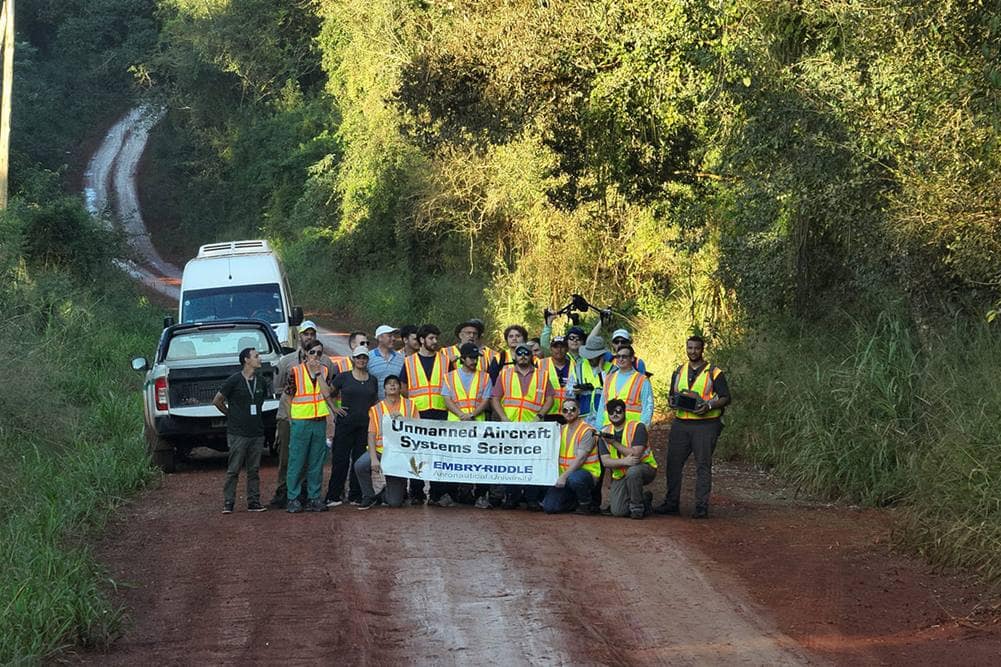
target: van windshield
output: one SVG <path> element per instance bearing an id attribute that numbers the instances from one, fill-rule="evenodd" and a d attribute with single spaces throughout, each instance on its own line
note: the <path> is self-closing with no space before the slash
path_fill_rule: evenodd
<path id="1" fill-rule="evenodd" d="M 182 296 L 181 323 L 204 322 L 232 318 L 256 318 L 272 324 L 284 323 L 285 318 L 279 284 L 262 284 L 258 285 L 224 287 L 185 291 Z"/>

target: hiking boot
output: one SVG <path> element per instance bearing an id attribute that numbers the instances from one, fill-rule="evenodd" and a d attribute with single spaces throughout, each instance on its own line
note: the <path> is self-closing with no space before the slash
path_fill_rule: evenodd
<path id="1" fill-rule="evenodd" d="M 305 509 L 309 512 L 324 512 L 328 511 L 328 508 L 324 502 L 320 499 L 315 499 L 309 501 Z"/>
<path id="2" fill-rule="evenodd" d="M 449 493 L 445 493 L 437 500 L 436 504 L 441 507 L 449 507 L 455 504 Z"/>
<path id="3" fill-rule="evenodd" d="M 487 496 L 482 496 L 476 499 L 475 507 L 479 509 L 491 509 L 491 504 Z"/>
<path id="4" fill-rule="evenodd" d="M 302 513 L 303 509 L 302 503 L 297 499 L 293 499 L 287 503 L 286 510 L 289 513 Z"/>
<path id="5" fill-rule="evenodd" d="M 273 509 L 285 509 L 287 505 L 287 498 L 284 494 L 280 496 L 276 494 L 269 502 L 268 506 Z"/>
<path id="6" fill-rule="evenodd" d="M 643 519 L 645 516 L 645 512 L 641 507 L 636 509 L 630 509 L 630 519 Z"/>
<path id="7" fill-rule="evenodd" d="M 575 509 L 574 508 L 574 513 L 580 515 L 588 515 L 592 514 L 592 508 L 590 503 L 579 503 Z"/>
<path id="8" fill-rule="evenodd" d="M 678 506 L 669 504 L 665 502 L 652 508 L 653 513 L 660 515 L 679 515 L 680 511 Z"/>
<path id="9" fill-rule="evenodd" d="M 233 513 L 234 509 L 234 502 L 225 502 L 224 507 L 222 511 L 223 514 L 228 514 Z"/>
<path id="10" fill-rule="evenodd" d="M 708 507 L 696 507 L 692 515 L 692 519 L 707 519 L 709 516 Z"/>
<path id="11" fill-rule="evenodd" d="M 264 506 L 259 502 L 253 501 L 249 502 L 247 508 L 248 512 L 263 512 L 268 510 L 268 508 Z"/>

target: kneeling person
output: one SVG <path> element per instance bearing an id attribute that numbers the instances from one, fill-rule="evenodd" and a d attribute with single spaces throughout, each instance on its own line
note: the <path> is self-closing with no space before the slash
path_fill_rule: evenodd
<path id="1" fill-rule="evenodd" d="M 382 501 L 392 507 L 400 507 L 404 503 L 407 487 L 407 478 L 386 476 L 386 486 L 380 494 L 375 493 L 371 473 L 381 471 L 381 456 L 383 449 L 382 426 L 382 417 L 387 413 L 395 417 L 418 418 L 418 413 L 412 401 L 401 396 L 401 382 L 398 376 L 390 375 L 383 380 L 385 398 L 369 409 L 368 442 L 368 450 L 357 459 L 354 465 L 354 470 L 363 493 L 363 499 L 358 509 L 366 510 Z"/>
<path id="2" fill-rule="evenodd" d="M 602 433 L 598 447 L 602 465 L 611 471 L 610 508 L 614 516 L 629 516 L 635 519 L 642 519 L 648 512 L 649 498 L 642 488 L 655 478 L 657 465 L 650 447 L 646 426 L 640 421 L 626 421 L 626 403 L 620 399 L 611 399 L 605 407 L 611 423 L 612 433 Z"/>
<path id="3" fill-rule="evenodd" d="M 591 514 L 591 502 L 594 486 L 600 478 L 601 470 L 598 454 L 595 445 L 594 430 L 579 414 L 579 405 L 576 398 L 566 397 L 563 404 L 562 413 L 567 422 L 561 428 L 559 463 L 560 475 L 554 487 L 548 490 L 541 505 L 546 513 L 568 512 L 576 509 L 579 514 Z"/>

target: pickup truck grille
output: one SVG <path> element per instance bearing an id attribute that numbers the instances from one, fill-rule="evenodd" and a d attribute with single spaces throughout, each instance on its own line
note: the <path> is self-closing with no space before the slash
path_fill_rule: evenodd
<path id="1" fill-rule="evenodd" d="M 169 404 L 174 407 L 183 407 L 209 405 L 227 378 L 234 373 L 240 370 L 239 365 L 229 367 L 217 367 L 209 369 L 175 369 L 169 375 Z M 262 368 L 262 376 L 270 382 L 273 377 L 275 369 L 269 364 L 265 364 Z"/>

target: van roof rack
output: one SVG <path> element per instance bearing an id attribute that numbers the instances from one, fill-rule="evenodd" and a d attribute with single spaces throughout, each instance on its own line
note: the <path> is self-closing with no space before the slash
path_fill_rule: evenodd
<path id="1" fill-rule="evenodd" d="M 243 254 L 269 253 L 271 250 L 269 243 L 265 240 L 244 240 L 242 241 L 236 241 L 207 244 L 200 247 L 197 255 L 199 258 Z"/>

